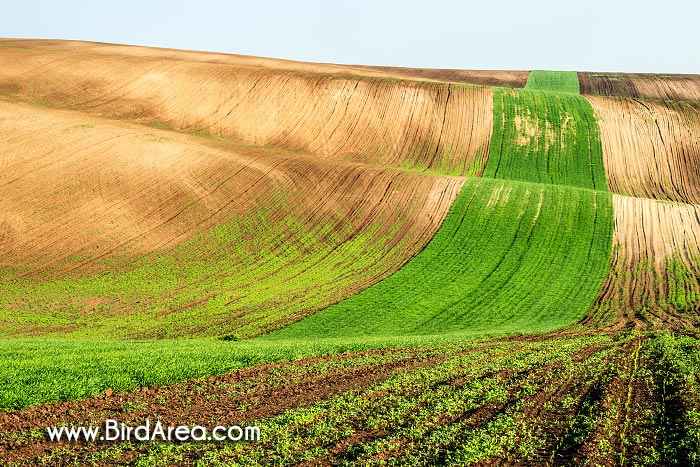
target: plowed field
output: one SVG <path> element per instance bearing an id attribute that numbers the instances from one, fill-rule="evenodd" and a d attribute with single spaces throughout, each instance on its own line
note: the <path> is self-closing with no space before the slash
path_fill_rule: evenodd
<path id="1" fill-rule="evenodd" d="M 700 109 L 700 77 L 667 75 L 441 70 L 304 63 L 244 56 L 78 42 L 0 39 L 0 465 L 262 466 L 273 465 L 700 466 L 700 269 Z M 99 426 L 109 418 L 133 426 L 158 420 L 167 425 L 258 425 L 263 437 L 257 442 L 50 441 L 46 426 Z"/>
<path id="2" fill-rule="evenodd" d="M 700 203 L 700 107 L 696 104 L 588 97 L 600 125 L 606 171 L 611 191 L 624 195 L 690 203 Z"/>
<path id="3" fill-rule="evenodd" d="M 700 101 L 700 77 L 696 75 L 672 75 L 629 73 L 596 73 L 578 72 L 581 88 L 581 94 L 608 96 L 615 96 L 664 100 L 692 101 L 696 102 Z"/>
<path id="4" fill-rule="evenodd" d="M 462 180 L 347 163 L 330 163 L 294 154 L 257 149 L 87 116 L 76 112 L 4 103 L 0 104 L 0 140 L 4 150 L 0 158 L 0 243 L 2 270 L 0 289 L 0 325 L 3 334 L 96 334 L 126 337 L 158 337 L 184 335 L 217 335 L 238 329 L 242 336 L 277 328 L 349 295 L 393 272 L 426 244 L 441 223 L 461 185 Z"/>
<path id="5" fill-rule="evenodd" d="M 78 110 L 92 114 L 135 121 L 167 128 L 235 138 L 242 143 L 301 151 L 325 158 L 395 166 L 458 175 L 481 175 L 492 130 L 491 93 L 488 88 L 403 80 L 340 75 L 318 67 L 288 66 L 272 67 L 276 61 L 258 63 L 237 57 L 128 47 L 50 42 L 45 45 L 15 46 L 10 43 L 0 50 L 3 66 L 0 70 L 0 94 L 17 101 Z"/>

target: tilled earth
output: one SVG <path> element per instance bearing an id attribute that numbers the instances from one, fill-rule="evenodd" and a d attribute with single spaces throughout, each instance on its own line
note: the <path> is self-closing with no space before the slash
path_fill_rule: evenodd
<path id="1" fill-rule="evenodd" d="M 0 457 L 5 465 L 424 465 L 696 465 L 698 440 L 698 391 L 692 371 L 700 353 L 697 337 L 656 331 L 620 330 L 597 334 L 585 331 L 501 339 L 456 345 L 349 353 L 284 363 L 260 365 L 227 374 L 168 386 L 125 393 L 106 393 L 103 397 L 34 407 L 0 414 Z M 131 426 L 159 419 L 164 426 L 188 425 L 217 426 L 254 424 L 261 427 L 260 442 L 51 442 L 44 429 L 53 425 L 97 426 L 112 418 Z"/>

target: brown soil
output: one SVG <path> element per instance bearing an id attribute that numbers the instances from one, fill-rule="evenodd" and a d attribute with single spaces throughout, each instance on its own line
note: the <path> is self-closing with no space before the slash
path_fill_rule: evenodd
<path id="1" fill-rule="evenodd" d="M 700 206 L 665 202 L 613 195 L 615 223 L 612 257 L 610 271 L 591 313 L 582 322 L 591 327 L 610 326 L 614 329 L 624 327 L 640 329 L 671 328 L 680 329 L 698 322 L 697 304 L 694 298 L 700 288 L 700 272 L 697 268 L 697 259 L 700 255 Z M 687 298 L 687 306 L 683 307 L 673 301 L 680 293 Z M 686 269 L 687 273 L 679 272 L 679 265 Z"/>
<path id="2" fill-rule="evenodd" d="M 305 62 L 242 55 L 135 46 L 78 41 L 43 40 L 31 39 L 0 39 L 2 46 L 18 49 L 33 49 L 42 48 L 57 51 L 71 49 L 76 51 L 110 55 L 123 55 L 155 59 L 175 60 L 242 67 L 269 69 L 309 73 L 322 73 L 340 75 L 348 75 L 422 81 L 457 83 L 493 86 L 516 87 L 524 87 L 530 71 L 468 70 L 355 65 L 349 65 Z"/>
<path id="3" fill-rule="evenodd" d="M 700 75 L 674 74 L 669 75 L 633 73 L 598 73 L 578 72 L 581 94 L 608 96 L 614 96 L 668 100 L 677 100 L 695 102 L 700 102 Z"/>
<path id="4" fill-rule="evenodd" d="M 353 76 L 348 76 L 346 68 L 248 57 L 77 42 L 4 40 L 0 49 L 0 93 L 12 99 L 64 108 L 79 109 L 93 114 L 236 138 L 247 144 L 268 145 L 337 160 L 348 160 L 385 165 L 434 169 L 444 173 L 463 174 L 468 170 L 480 174 L 484 166 L 492 129 L 492 92 L 486 87 L 468 88 L 447 84 Z"/>
<path id="5" fill-rule="evenodd" d="M 637 100 L 588 97 L 599 123 L 607 178 L 611 191 L 625 195 L 689 203 L 700 204 L 700 107 L 696 105 L 679 105 Z"/>
<path id="6" fill-rule="evenodd" d="M 374 76 L 383 76 L 384 73 L 391 77 L 417 79 L 424 79 L 432 81 L 438 81 L 507 87 L 514 88 L 524 88 L 530 71 L 513 71 L 479 70 L 435 69 L 394 67 L 366 66 L 357 66 L 358 73 L 370 72 Z"/>

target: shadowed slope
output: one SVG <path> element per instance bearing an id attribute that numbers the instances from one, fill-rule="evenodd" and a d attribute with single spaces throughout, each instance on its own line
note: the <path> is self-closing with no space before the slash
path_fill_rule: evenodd
<path id="1" fill-rule="evenodd" d="M 441 223 L 462 182 L 456 179 L 336 162 L 331 163 L 278 151 L 274 152 L 89 117 L 76 112 L 0 103 L 0 140 L 4 149 L 0 156 L 0 245 L 3 267 L 0 295 L 1 328 L 4 334 L 63 332 L 129 337 L 220 334 L 237 328 L 243 336 L 277 328 L 345 297 L 393 272 L 424 246 Z"/>
<path id="2" fill-rule="evenodd" d="M 303 64 L 267 59 L 88 43 L 27 41 L 19 42 L 5 41 L 6 47 L 0 49 L 0 92 L 9 98 L 58 107 L 78 109 L 95 114 L 164 126 L 179 130 L 196 131 L 236 138 L 247 144 L 268 145 L 337 160 L 355 161 L 459 175 L 481 175 L 492 128 L 492 95 L 490 89 L 458 85 L 343 75 L 325 65 Z"/>

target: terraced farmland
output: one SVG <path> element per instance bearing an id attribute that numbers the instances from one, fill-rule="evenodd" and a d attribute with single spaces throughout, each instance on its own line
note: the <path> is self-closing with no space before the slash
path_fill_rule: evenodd
<path id="1" fill-rule="evenodd" d="M 418 69 L 304 63 L 252 57 L 78 42 L 0 39 L 0 465 L 57 465 L 248 465 L 700 466 L 700 341 L 700 208 L 696 161 L 700 157 L 697 76 Z M 132 426 L 157 419 L 168 425 L 258 425 L 263 438 L 256 442 L 55 442 L 46 438 L 46 426 L 93 426 L 115 418 Z"/>

